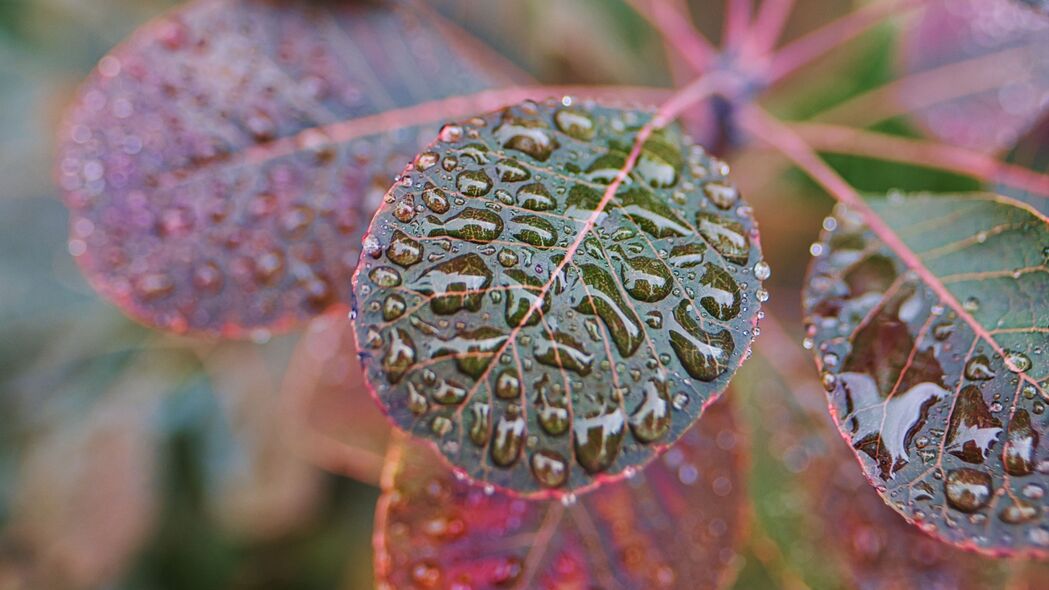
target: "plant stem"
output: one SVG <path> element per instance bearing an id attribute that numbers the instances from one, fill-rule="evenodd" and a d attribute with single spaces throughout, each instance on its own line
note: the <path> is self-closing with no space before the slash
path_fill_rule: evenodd
<path id="1" fill-rule="evenodd" d="M 629 5 L 658 31 L 666 43 L 677 51 L 696 73 L 703 73 L 716 55 L 716 49 L 691 23 L 683 7 L 674 8 L 668 0 L 626 0 Z"/>
<path id="2" fill-rule="evenodd" d="M 814 149 L 916 165 L 943 170 L 989 182 L 995 182 L 1049 198 L 1049 177 L 1020 166 L 1009 164 L 987 155 L 951 145 L 930 141 L 897 136 L 847 127 L 815 123 L 789 123 L 790 127 Z"/>
<path id="3" fill-rule="evenodd" d="M 1015 80 L 1018 74 L 1017 69 L 1022 68 L 1029 62 L 1031 51 L 1030 46 L 1018 46 L 997 51 L 993 53 L 940 66 L 903 77 L 857 95 L 818 114 L 813 120 L 837 123 L 849 123 L 856 126 L 865 127 L 902 115 L 915 112 L 940 103 L 994 89 Z"/>
<path id="4" fill-rule="evenodd" d="M 747 44 L 747 54 L 751 56 L 759 56 L 767 54 L 775 47 L 786 25 L 795 5 L 795 0 L 764 0 L 761 5 L 759 11 L 754 20 Z"/>
<path id="5" fill-rule="evenodd" d="M 911 250 L 896 233 L 863 199 L 860 194 L 818 156 L 803 138 L 786 125 L 777 121 L 757 106 L 752 105 L 742 109 L 740 119 L 742 126 L 758 138 L 773 146 L 822 186 L 838 201 L 860 215 L 873 234 L 890 250 L 946 305 L 954 311 L 973 331 L 976 336 L 987 343 L 1021 379 L 1030 383 L 1038 391 L 1044 394 L 1044 386 L 1032 377 L 1012 366 L 1008 356 L 990 332 L 965 309 L 950 290 L 925 266 L 920 257 Z"/>
<path id="6" fill-rule="evenodd" d="M 889 17 L 924 4 L 924 0 L 886 0 L 873 3 L 828 24 L 785 46 L 773 58 L 767 82 L 772 84 L 781 80 L 798 69 L 826 54 L 836 47 L 856 37 Z"/>
<path id="7" fill-rule="evenodd" d="M 752 0 L 726 0 L 727 3 L 723 28 L 723 36 L 722 45 L 723 49 L 739 48 L 748 36 L 752 11 Z"/>

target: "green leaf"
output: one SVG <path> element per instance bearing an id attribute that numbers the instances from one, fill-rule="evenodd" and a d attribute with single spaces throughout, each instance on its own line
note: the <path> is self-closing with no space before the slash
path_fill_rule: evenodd
<path id="1" fill-rule="evenodd" d="M 875 237 L 856 215 L 843 208 L 824 222 L 825 231 L 810 269 L 804 301 L 811 340 L 837 425 L 856 452 L 869 478 L 886 501 L 910 521 L 949 542 L 994 554 L 1017 552 L 1044 554 L 1049 547 L 1049 520 L 1044 511 L 1044 494 L 1049 484 L 1049 444 L 1046 440 L 1049 363 L 1049 226 L 1044 216 L 1028 206 L 995 195 L 893 197 L 869 199 L 871 208 L 905 244 L 929 273 L 927 282 Z"/>
<path id="2" fill-rule="evenodd" d="M 631 158 L 639 132 L 653 115 L 567 101 L 523 104 L 443 128 L 439 139 L 408 168 L 372 221 L 354 286 L 357 333 L 368 378 L 380 403 L 400 427 L 434 442 L 447 459 L 471 477 L 526 494 L 576 492 L 639 467 L 675 441 L 723 390 L 748 351 L 763 293 L 759 279 L 767 275 L 750 209 L 726 180 L 727 167 L 690 142 L 675 125 L 655 131 Z M 535 469 L 539 462 L 557 469 Z"/>

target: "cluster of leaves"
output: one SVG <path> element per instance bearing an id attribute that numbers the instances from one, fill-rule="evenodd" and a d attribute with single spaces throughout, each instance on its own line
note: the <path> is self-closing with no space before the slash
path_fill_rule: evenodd
<path id="1" fill-rule="evenodd" d="M 729 2 L 721 53 L 683 23 L 683 4 L 631 2 L 664 35 L 674 63 L 689 74 L 677 90 L 519 87 L 528 78 L 471 39 L 434 6 L 412 1 L 348 2 L 198 0 L 147 26 L 102 60 L 62 123 L 58 178 L 71 213 L 69 248 L 94 288 L 142 323 L 180 334 L 263 340 L 323 314 L 350 315 L 353 323 L 335 322 L 336 340 L 302 345 L 358 355 L 377 404 L 401 431 L 386 456 L 376 531 L 378 581 L 386 587 L 500 586 L 719 587 L 732 577 L 744 516 L 740 439 L 727 401 L 717 401 L 752 350 L 769 277 L 751 207 L 742 200 L 725 163 L 689 138 L 729 150 L 750 142 L 774 147 L 840 202 L 816 245 L 802 300 L 809 321 L 804 347 L 813 350 L 835 423 L 880 496 L 911 523 L 947 542 L 993 555 L 1049 552 L 1047 425 L 1049 366 L 1049 179 L 1044 174 L 1044 119 L 1049 89 L 1049 20 L 1011 0 L 902 3 L 922 13 L 906 33 L 898 102 L 871 95 L 837 107 L 837 117 L 856 111 L 867 125 L 908 112 L 944 144 L 817 122 L 784 124 L 757 106 L 760 93 L 831 48 L 887 18 L 897 3 L 877 2 L 774 51 L 793 3 L 767 0 L 752 20 L 750 2 Z M 904 161 L 970 175 L 1000 194 L 862 196 L 818 155 L 817 150 Z M 990 73 L 942 91 L 935 83 L 978 61 Z M 338 452 L 322 437 L 305 445 L 335 465 Z M 829 500 L 832 509 L 863 521 L 855 506 Z M 1006 164 L 994 155 L 1019 141 Z M 300 375 L 331 370 L 316 361 Z"/>

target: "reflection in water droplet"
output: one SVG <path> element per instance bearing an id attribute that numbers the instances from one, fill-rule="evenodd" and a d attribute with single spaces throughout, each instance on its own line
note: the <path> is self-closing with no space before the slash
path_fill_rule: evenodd
<path id="1" fill-rule="evenodd" d="M 502 121 L 494 131 L 495 139 L 505 148 L 512 149 L 526 154 L 539 161 L 546 161 L 555 149 L 559 147 L 558 143 L 548 131 L 545 122 L 514 117 L 507 111 L 503 116 Z"/>
<path id="2" fill-rule="evenodd" d="M 704 309 L 714 317 L 720 320 L 725 321 L 735 318 L 740 313 L 741 299 L 741 291 L 737 283 L 728 272 L 710 262 L 705 265 L 705 272 L 701 279 L 697 291 L 697 299 Z"/>
<path id="3" fill-rule="evenodd" d="M 697 228 L 706 240 L 728 261 L 741 265 L 747 262 L 750 252 L 750 241 L 746 231 L 741 224 L 721 219 L 714 215 L 706 213 L 700 213 L 696 215 Z"/>
<path id="4" fill-rule="evenodd" d="M 639 319 L 633 309 L 623 299 L 614 278 L 602 267 L 590 264 L 583 264 L 578 266 L 581 276 L 581 280 L 585 287 L 583 296 L 575 309 L 580 312 L 599 316 L 607 328 L 610 336 L 622 356 L 628 357 L 633 355 L 645 339 Z"/>
<path id="5" fill-rule="evenodd" d="M 372 269 L 369 273 L 369 279 L 376 285 L 383 288 L 391 288 L 401 285 L 401 276 L 399 272 L 391 267 L 381 266 Z"/>
<path id="6" fill-rule="evenodd" d="M 519 399 L 521 395 L 520 381 L 516 371 L 512 369 L 505 369 L 500 372 L 496 378 L 495 394 L 501 399 L 510 400 Z"/>
<path id="7" fill-rule="evenodd" d="M 386 297 L 383 303 L 383 317 L 386 322 L 392 321 L 402 316 L 406 309 L 406 304 L 404 298 L 397 294 L 391 294 L 390 296 Z"/>
<path id="8" fill-rule="evenodd" d="M 878 463 L 882 479 L 889 480 L 895 478 L 895 473 L 910 461 L 908 449 L 914 436 L 919 432 L 926 422 L 930 408 L 938 401 L 948 396 L 949 392 L 937 384 L 929 382 L 917 383 L 903 393 L 899 392 L 888 400 L 884 400 L 873 377 L 865 373 L 847 372 L 840 375 L 844 392 L 849 401 L 849 407 L 856 409 L 842 418 L 842 423 L 851 430 L 853 446 L 867 454 Z"/>
<path id="9" fill-rule="evenodd" d="M 1032 521 L 1040 515 L 1040 510 L 1038 506 L 1020 499 L 1012 499 L 999 514 L 999 518 L 1004 522 L 1008 524 L 1022 524 Z"/>
<path id="10" fill-rule="evenodd" d="M 491 283 L 492 273 L 480 256 L 474 253 L 469 253 L 435 265 L 418 278 L 410 287 L 423 295 L 433 295 L 429 305 L 437 315 L 451 315 L 464 308 L 473 311 L 480 310 L 483 292 Z"/>
<path id="11" fill-rule="evenodd" d="M 1006 351 L 1005 360 L 1006 362 L 1006 366 L 1010 371 L 1018 373 L 1026 373 L 1032 366 L 1032 361 L 1028 356 L 1020 352 L 1014 351 Z"/>
<path id="12" fill-rule="evenodd" d="M 990 362 L 986 356 L 982 355 L 976 355 L 968 360 L 964 367 L 964 373 L 967 378 L 971 380 L 989 380 L 995 377 L 995 371 L 990 367 Z"/>
<path id="13" fill-rule="evenodd" d="M 624 432 L 625 423 L 622 409 L 618 407 L 588 416 L 576 416 L 573 425 L 573 435 L 577 460 L 589 473 L 595 473 L 606 470 L 614 461 L 619 452 Z"/>
<path id="14" fill-rule="evenodd" d="M 549 488 L 556 488 L 561 486 L 567 481 L 567 464 L 564 458 L 557 452 L 546 450 L 541 450 L 532 454 L 531 459 L 531 466 L 533 474 L 537 481 L 543 486 Z"/>
<path id="15" fill-rule="evenodd" d="M 510 404 L 506 409 L 504 414 L 497 422 L 495 426 L 494 439 L 491 446 L 491 457 L 494 464 L 500 467 L 508 467 L 513 465 L 519 458 L 523 445 L 525 428 L 526 424 L 521 414 L 520 407 L 515 404 Z"/>
<path id="16" fill-rule="evenodd" d="M 983 463 L 1002 430 L 1000 421 L 992 415 L 978 387 L 970 385 L 961 390 L 955 403 L 946 437 L 946 451 L 968 463 L 979 464 Z"/>
<path id="17" fill-rule="evenodd" d="M 390 338 L 387 352 L 383 359 L 383 368 L 389 383 L 397 383 L 408 369 L 414 364 L 416 357 L 415 345 L 407 331 L 397 328 L 390 332 Z"/>
<path id="18" fill-rule="evenodd" d="M 422 198 L 424 203 L 429 209 L 435 213 L 442 214 L 446 212 L 450 209 L 450 203 L 446 193 L 441 189 L 429 183 L 422 193 Z"/>
<path id="19" fill-rule="evenodd" d="M 522 187 L 516 192 L 516 198 L 519 205 L 523 208 L 536 211 L 546 211 L 554 209 L 557 205 L 556 201 L 550 194 L 547 188 L 541 183 L 536 182 Z"/>
<path id="20" fill-rule="evenodd" d="M 469 435 L 472 442 L 478 447 L 482 447 L 488 442 L 490 422 L 490 407 L 487 403 L 476 402 L 470 405 L 470 412 L 467 418 L 469 425 Z"/>
<path id="21" fill-rule="evenodd" d="M 460 213 L 444 221 L 432 216 L 428 218 L 429 222 L 435 226 L 429 231 L 428 236 L 433 237 L 446 236 L 471 242 L 486 243 L 497 239 L 503 231 L 503 222 L 499 215 L 489 210 L 471 207 L 463 209 Z"/>
<path id="22" fill-rule="evenodd" d="M 1016 410 L 1009 423 L 1003 455 L 1003 462 L 1006 473 L 1016 476 L 1025 476 L 1033 473 L 1037 461 L 1036 454 L 1040 437 L 1038 432 L 1032 427 L 1029 413 L 1023 408 Z"/>
<path id="23" fill-rule="evenodd" d="M 950 506 L 962 512 L 972 513 L 986 506 L 992 495 L 992 483 L 991 476 L 985 472 L 967 468 L 950 471 L 944 483 L 946 498 Z"/>
<path id="24" fill-rule="evenodd" d="M 482 170 L 469 170 L 458 173 L 457 181 L 457 188 L 463 195 L 473 197 L 480 197 L 485 195 L 492 189 L 492 179 Z"/>
<path id="25" fill-rule="evenodd" d="M 702 187 L 708 198 L 718 207 L 722 209 L 727 210 L 731 208 L 739 198 L 739 194 L 735 187 L 719 182 L 709 182 Z"/>
<path id="26" fill-rule="evenodd" d="M 716 333 L 709 333 L 702 329 L 694 318 L 694 311 L 688 301 L 682 301 L 675 309 L 673 315 L 675 323 L 670 332 L 671 346 L 688 373 L 694 378 L 711 382 L 727 370 L 729 360 L 734 349 L 734 343 L 731 335 L 726 329 Z"/>
<path id="27" fill-rule="evenodd" d="M 521 182 L 527 180 L 531 177 L 530 171 L 514 159 L 504 159 L 499 162 L 496 167 L 497 173 L 501 181 L 506 182 Z"/>
<path id="28" fill-rule="evenodd" d="M 400 230 L 395 230 L 391 241 L 386 251 L 387 259 L 404 268 L 409 267 L 417 263 L 422 259 L 423 253 L 423 248 L 421 244 Z"/>
<path id="29" fill-rule="evenodd" d="M 537 342 L 534 348 L 534 355 L 537 361 L 548 366 L 569 370 L 577 373 L 582 376 L 590 375 L 594 358 L 578 340 L 566 333 L 558 331 L 554 333 L 553 338 L 543 339 Z"/>
<path id="30" fill-rule="evenodd" d="M 588 141 L 594 137 L 594 123 L 589 114 L 581 110 L 572 108 L 563 108 L 555 112 L 554 119 L 556 125 L 558 129 L 573 138 L 582 141 Z"/>
<path id="31" fill-rule="evenodd" d="M 662 439 L 669 431 L 671 424 L 670 401 L 666 382 L 661 379 L 649 379 L 644 386 L 645 397 L 631 415 L 629 420 L 630 426 L 635 438 L 644 443 L 650 443 Z"/>

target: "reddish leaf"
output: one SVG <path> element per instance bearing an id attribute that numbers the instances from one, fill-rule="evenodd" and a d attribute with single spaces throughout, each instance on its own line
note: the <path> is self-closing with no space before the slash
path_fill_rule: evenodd
<path id="1" fill-rule="evenodd" d="M 1049 93 L 1049 20 L 1010 0 L 931 0 L 916 25 L 906 31 L 904 39 L 904 68 L 908 74 L 919 74 L 937 69 L 951 72 L 952 84 L 946 87 L 917 84 L 907 85 L 901 100 L 916 111 L 918 119 L 935 135 L 949 142 L 985 152 L 994 152 L 1011 144 L 1046 112 L 1046 97 Z"/>
<path id="2" fill-rule="evenodd" d="M 1044 509 L 1049 470 L 1046 438 L 1049 337 L 1049 225 L 1043 215 L 991 195 L 870 199 L 871 206 L 920 259 L 937 283 L 923 282 L 846 209 L 824 223 L 826 231 L 810 271 L 805 301 L 818 362 L 838 427 L 859 457 L 870 480 L 897 511 L 925 530 L 952 543 L 992 554 L 1016 552 L 1043 555 L 1049 550 L 1049 518 Z M 947 299 L 958 301 L 965 314 L 956 314 Z"/>
<path id="3" fill-rule="evenodd" d="M 355 282 L 357 334 L 370 385 L 394 422 L 413 434 L 430 439 L 453 464 L 474 478 L 526 494 L 576 493 L 643 465 L 676 440 L 724 389 L 749 348 L 766 274 L 750 209 L 726 180 L 727 167 L 687 140 L 675 125 L 654 133 L 635 151 L 637 166 L 630 168 L 628 153 L 651 114 L 586 104 L 567 106 L 551 101 L 539 105 L 529 102 L 443 129 L 440 138 L 407 169 L 372 222 Z"/>
<path id="4" fill-rule="evenodd" d="M 396 3 L 327 3 L 298 1 L 200 0 L 149 25 L 104 59 L 84 86 L 62 129 L 58 174 L 72 213 L 70 249 L 94 287 L 139 321 L 179 332 L 191 331 L 237 337 L 258 329 L 280 330 L 348 298 L 349 278 L 357 262 L 360 236 L 392 177 L 434 132 L 396 112 L 422 102 L 484 89 L 494 77 L 475 59 L 464 59 L 425 12 L 407 11 Z M 430 122 L 443 115 L 433 111 Z"/>
<path id="5" fill-rule="evenodd" d="M 671 450 L 631 479 L 610 484 L 572 503 L 531 501 L 480 488 L 452 476 L 424 445 L 406 441 L 391 448 L 376 525 L 376 569 L 379 588 L 394 589 L 508 588 L 535 589 L 571 588 L 636 589 L 676 588 L 694 590 L 725 587 L 734 575 L 735 548 L 746 530 L 741 462 L 743 457 L 730 406 L 725 401 L 710 407 L 704 420 L 689 430 Z"/>
<path id="6" fill-rule="evenodd" d="M 378 483 L 391 427 L 371 398 L 361 370 L 354 338 L 346 311 L 340 308 L 312 320 L 305 329 L 287 369 L 282 389 L 286 404 L 285 411 L 293 416 L 299 431 L 291 439 L 310 460 L 329 470 L 372 483 Z"/>

